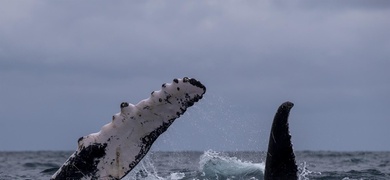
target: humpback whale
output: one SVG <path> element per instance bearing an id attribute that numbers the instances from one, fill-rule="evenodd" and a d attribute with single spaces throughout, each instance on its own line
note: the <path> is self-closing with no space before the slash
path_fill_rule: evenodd
<path id="1" fill-rule="evenodd" d="M 292 145 L 291 140 L 291 136 L 289 132 L 289 126 L 288 119 L 291 108 L 295 105 L 291 102 L 286 102 L 280 105 L 274 117 L 269 139 L 268 150 L 266 160 L 265 171 L 264 176 L 264 180 L 297 180 L 298 178 L 297 172 L 298 172 Z"/>
<path id="2" fill-rule="evenodd" d="M 159 136 L 166 131 L 171 124 L 190 107 L 201 99 L 206 91 L 206 87 L 202 83 L 195 79 L 186 77 L 182 79 L 174 79 L 172 83 L 167 83 L 163 84 L 161 90 L 152 92 L 149 98 L 141 101 L 135 105 L 126 102 L 120 103 L 120 112 L 114 115 L 111 122 L 103 126 L 99 132 L 95 133 L 79 138 L 77 149 L 58 170 L 51 178 L 52 180 L 75 179 L 121 179 L 133 169 L 149 151 L 152 145 Z"/>

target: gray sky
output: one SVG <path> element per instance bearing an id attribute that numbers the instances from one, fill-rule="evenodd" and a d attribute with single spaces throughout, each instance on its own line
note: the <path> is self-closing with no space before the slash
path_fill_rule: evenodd
<path id="1" fill-rule="evenodd" d="M 390 98 L 390 0 L 369 1 L 352 0 L 310 1 L 227 1 L 4 1 L 0 3 L 0 150 L 75 150 L 78 137 L 99 131 L 101 126 L 109 122 L 112 115 L 118 112 L 120 103 L 126 101 L 135 104 L 148 97 L 153 90 L 160 90 L 161 84 L 185 76 L 197 78 L 207 86 L 205 98 L 175 122 L 153 146 L 153 150 L 266 150 L 271 122 L 278 106 L 288 99 L 296 104 L 289 117 L 295 150 L 390 150 L 390 120 L 387 108 Z"/>

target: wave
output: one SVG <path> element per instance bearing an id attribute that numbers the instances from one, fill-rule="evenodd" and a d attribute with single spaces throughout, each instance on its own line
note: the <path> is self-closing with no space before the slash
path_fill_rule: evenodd
<path id="1" fill-rule="evenodd" d="M 147 155 L 127 176 L 122 179 L 127 180 L 192 180 L 196 179 L 197 180 L 263 180 L 265 168 L 265 162 L 257 163 L 242 160 L 230 154 L 209 150 L 199 154 L 195 153 L 195 157 L 190 159 L 194 160 L 199 156 L 198 167 L 196 171 L 196 165 L 197 161 L 192 161 L 188 163 L 194 162 L 195 168 L 190 168 L 183 166 L 177 166 L 168 161 L 155 161 L 161 159 L 161 156 L 166 156 L 165 159 L 175 158 L 175 155 L 164 154 L 158 154 L 157 159 L 153 158 L 149 155 Z M 310 171 L 305 161 L 298 166 L 299 172 L 299 180 L 308 180 L 308 177 L 317 177 L 321 176 L 321 172 Z M 46 169 L 40 173 L 47 174 L 52 174 L 59 168 L 56 164 L 48 163 L 24 163 L 24 167 L 46 167 Z M 350 178 L 354 178 L 353 174 L 357 174 L 359 172 L 345 172 Z M 161 168 L 161 166 L 166 166 L 167 169 L 159 171 L 157 167 Z M 325 171 L 325 177 L 330 177 L 328 173 Z M 377 172 L 372 172 L 372 170 L 368 170 L 371 174 L 373 173 L 380 174 Z M 331 177 L 336 176 L 333 173 Z M 344 176 L 339 178 L 342 179 Z"/>
<path id="2" fill-rule="evenodd" d="M 259 179 L 257 180 L 263 179 L 264 171 L 265 167 L 264 163 L 258 163 L 246 162 L 239 159 L 235 157 L 230 157 L 214 151 L 210 150 L 204 153 L 200 158 L 200 171 L 204 173 L 204 176 L 208 179 Z"/>
<path id="3" fill-rule="evenodd" d="M 23 167 L 30 169 L 38 169 L 45 168 L 40 173 L 44 174 L 48 174 L 50 175 L 55 173 L 59 168 L 60 167 L 56 164 L 52 163 L 48 163 L 32 162 L 28 162 L 23 164 Z"/>
<path id="4" fill-rule="evenodd" d="M 189 179 L 206 180 L 223 180 L 227 179 L 232 180 L 243 180 L 241 179 L 261 180 L 263 179 L 264 171 L 264 163 L 254 163 L 240 160 L 236 157 L 232 157 L 215 151 L 209 150 L 200 155 L 199 160 L 199 171 L 191 171 L 183 169 L 179 169 L 173 170 L 168 174 L 159 173 L 155 167 L 154 168 L 154 163 L 149 156 L 145 157 L 135 169 L 127 175 L 124 179 L 129 180 L 137 180 L 141 179 L 150 180 L 185 180 Z"/>

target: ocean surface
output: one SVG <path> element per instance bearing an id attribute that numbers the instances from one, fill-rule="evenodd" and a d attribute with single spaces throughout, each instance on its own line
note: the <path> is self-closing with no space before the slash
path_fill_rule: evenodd
<path id="1" fill-rule="evenodd" d="M 265 152 L 217 152 L 210 150 L 203 152 L 190 151 L 186 152 L 150 152 L 136 168 L 123 179 L 128 180 L 139 179 L 154 180 L 185 180 L 189 179 L 202 180 L 228 180 L 247 180 L 263 179 Z M 386 180 L 390 179 L 390 152 L 339 152 L 317 151 L 299 151 L 295 153 L 301 180 L 315 179 L 328 180 Z M 29 179 L 34 180 L 49 179 L 54 172 L 62 165 L 72 152 L 70 151 L 38 151 L 36 152 L 0 152 L 0 180 L 25 180 Z"/>

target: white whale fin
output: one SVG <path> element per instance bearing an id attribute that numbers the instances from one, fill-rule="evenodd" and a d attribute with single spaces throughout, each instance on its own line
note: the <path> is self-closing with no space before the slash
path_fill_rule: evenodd
<path id="1" fill-rule="evenodd" d="M 152 92 L 150 97 L 142 101 L 135 105 L 124 102 L 120 104 L 121 109 L 119 113 L 114 115 L 111 122 L 103 126 L 100 132 L 94 133 L 80 138 L 78 142 L 78 148 L 52 177 L 52 179 L 120 179 L 130 172 L 141 160 L 147 153 L 154 142 L 174 121 L 177 118 L 184 113 L 186 109 L 202 98 L 206 90 L 205 86 L 195 79 L 189 78 L 174 79 L 172 83 L 163 84 L 161 90 Z"/>

